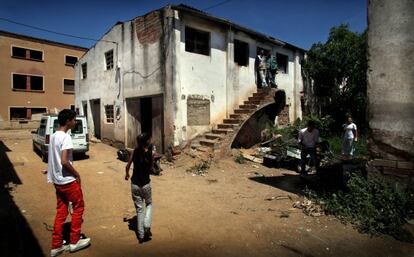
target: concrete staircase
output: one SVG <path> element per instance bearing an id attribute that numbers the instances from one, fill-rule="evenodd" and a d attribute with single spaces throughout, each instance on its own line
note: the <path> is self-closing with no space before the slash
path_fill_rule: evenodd
<path id="1" fill-rule="evenodd" d="M 240 105 L 238 109 L 235 109 L 233 114 L 230 114 L 228 118 L 223 119 L 222 123 L 217 124 L 216 128 L 212 129 L 211 131 L 206 133 L 192 142 L 191 148 L 195 149 L 201 152 L 212 152 L 226 146 L 230 144 L 234 134 L 240 129 L 241 124 L 249 118 L 254 112 L 260 108 L 260 106 L 275 100 L 273 98 L 275 90 L 268 88 L 264 89 L 258 89 L 256 92 Z"/>

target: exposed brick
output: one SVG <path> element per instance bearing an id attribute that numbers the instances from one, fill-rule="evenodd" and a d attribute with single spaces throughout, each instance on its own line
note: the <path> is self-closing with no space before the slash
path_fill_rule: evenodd
<path id="1" fill-rule="evenodd" d="M 372 160 L 371 164 L 374 166 L 379 166 L 392 168 L 396 168 L 397 166 L 397 162 L 394 160 L 379 159 L 375 159 L 373 160 Z"/>
<path id="2" fill-rule="evenodd" d="M 159 40 L 162 31 L 161 16 L 159 11 L 155 11 L 151 13 L 150 13 L 145 16 L 139 17 L 134 20 L 137 37 L 140 43 L 145 44 L 151 44 L 156 42 Z"/>

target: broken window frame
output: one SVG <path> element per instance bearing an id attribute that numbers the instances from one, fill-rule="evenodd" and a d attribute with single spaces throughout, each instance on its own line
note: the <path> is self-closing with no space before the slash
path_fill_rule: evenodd
<path id="1" fill-rule="evenodd" d="M 199 54 L 203 55 L 210 56 L 211 42 L 211 37 L 210 32 L 205 31 L 197 29 L 187 26 L 185 26 L 185 51 L 188 52 Z"/>
<path id="2" fill-rule="evenodd" d="M 82 79 L 86 79 L 87 77 L 87 62 L 83 63 L 81 65 L 81 74 L 82 72 L 81 77 Z"/>
<path id="3" fill-rule="evenodd" d="M 63 93 L 66 94 L 74 94 L 75 92 L 75 81 L 74 79 L 64 78 L 63 81 Z M 67 88 L 65 87 L 70 86 L 68 87 L 72 86 L 70 82 L 73 82 L 73 90 L 67 90 Z"/>
<path id="4" fill-rule="evenodd" d="M 34 49 L 12 45 L 11 48 L 11 57 L 13 58 L 27 60 L 42 62 L 44 61 L 44 54 L 43 50 Z M 16 52 L 13 50 L 24 50 L 25 54 L 24 56 L 22 55 L 16 55 Z M 39 53 L 41 54 L 41 58 L 35 58 L 35 54 L 39 54 Z"/>
<path id="5" fill-rule="evenodd" d="M 109 104 L 104 106 L 105 112 L 105 123 L 108 124 L 113 124 L 114 122 L 114 107 L 113 103 L 112 105 Z"/>
<path id="6" fill-rule="evenodd" d="M 288 68 L 289 62 L 289 56 L 284 54 L 278 53 L 276 53 L 276 57 L 277 63 L 278 73 L 287 74 L 288 74 L 289 70 Z"/>
<path id="7" fill-rule="evenodd" d="M 235 38 L 233 42 L 234 48 L 234 62 L 238 64 L 239 66 L 243 66 L 247 67 L 249 64 L 249 45 L 248 43 L 241 40 L 236 39 Z"/>
<path id="8" fill-rule="evenodd" d="M 40 75 L 25 74 L 19 73 L 12 73 L 11 76 L 11 87 L 13 91 L 35 92 L 44 92 L 44 76 Z M 42 88 L 40 89 L 33 89 L 34 85 L 32 85 L 34 78 L 41 78 L 42 86 Z M 18 76 L 25 77 L 25 83 L 24 87 L 25 88 L 16 86 L 15 81 L 16 83 L 17 77 Z"/>
<path id="9" fill-rule="evenodd" d="M 104 57 L 105 55 L 105 64 L 106 70 L 112 70 L 114 67 L 114 53 L 113 49 L 110 50 L 105 52 Z"/>
<path id="10" fill-rule="evenodd" d="M 65 55 L 65 59 L 64 62 L 65 60 L 65 65 L 68 66 L 74 67 L 75 65 L 78 61 L 78 57 L 76 56 L 69 55 Z M 76 58 L 76 62 L 74 63 L 68 62 L 68 57 L 71 58 Z"/>
<path id="11" fill-rule="evenodd" d="M 9 106 L 9 120 L 19 121 L 24 120 L 31 120 L 35 110 L 40 110 L 37 112 L 34 113 L 47 113 L 48 111 L 47 107 L 31 107 L 13 106 Z M 22 117 L 13 118 L 13 113 L 12 115 L 13 110 L 11 109 L 18 109 L 24 113 L 22 116 Z"/>

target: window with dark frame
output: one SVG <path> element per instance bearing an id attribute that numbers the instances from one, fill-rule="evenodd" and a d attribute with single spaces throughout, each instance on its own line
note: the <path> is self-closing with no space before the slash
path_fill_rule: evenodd
<path id="1" fill-rule="evenodd" d="M 74 66 L 78 60 L 78 57 L 74 56 L 72 56 L 66 55 L 65 58 L 65 65 L 70 66 Z"/>
<path id="2" fill-rule="evenodd" d="M 82 72 L 82 79 L 86 79 L 87 77 L 87 63 L 83 63 L 81 66 Z"/>
<path id="3" fill-rule="evenodd" d="M 43 83 L 43 77 L 41 76 L 30 75 L 20 74 L 13 74 L 13 78 L 12 85 L 13 90 L 35 91 L 42 91 L 44 90 Z"/>
<path id="4" fill-rule="evenodd" d="M 37 114 L 46 113 L 48 109 L 44 108 L 40 108 L 22 107 L 9 107 L 10 115 L 10 120 L 29 120 L 31 119 L 33 114 Z"/>
<path id="5" fill-rule="evenodd" d="M 113 50 L 112 50 L 105 52 L 105 58 L 106 66 L 106 70 L 110 70 L 113 69 L 114 65 L 113 54 Z"/>
<path id="6" fill-rule="evenodd" d="M 209 56 L 210 54 L 210 33 L 192 28 L 188 27 L 185 27 L 185 51 L 190 52 L 196 53 Z"/>
<path id="7" fill-rule="evenodd" d="M 283 73 L 287 74 L 288 72 L 288 56 L 283 54 L 277 53 L 276 56 L 278 71 L 279 73 Z"/>
<path id="8" fill-rule="evenodd" d="M 43 61 L 43 52 L 38 50 L 27 49 L 25 48 L 13 46 L 12 49 L 12 57 L 16 58 L 20 58 L 30 60 Z"/>
<path id="9" fill-rule="evenodd" d="M 75 81 L 71 79 L 64 79 L 64 92 L 67 93 L 74 93 L 75 89 Z"/>
<path id="10" fill-rule="evenodd" d="M 238 40 L 235 39 L 234 42 L 234 62 L 241 66 L 248 66 L 249 58 L 249 44 L 245 42 Z"/>
<path id="11" fill-rule="evenodd" d="M 114 106 L 112 105 L 105 105 L 105 109 L 106 123 L 114 123 Z"/>

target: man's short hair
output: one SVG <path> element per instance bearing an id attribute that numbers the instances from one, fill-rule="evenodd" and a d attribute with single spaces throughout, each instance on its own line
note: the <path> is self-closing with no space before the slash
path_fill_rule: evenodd
<path id="1" fill-rule="evenodd" d="M 316 127 L 316 125 L 315 121 L 311 120 L 309 120 L 307 124 L 308 127 Z"/>
<path id="2" fill-rule="evenodd" d="M 58 115 L 58 121 L 60 126 L 64 126 L 70 120 L 74 119 L 76 116 L 76 112 L 72 110 L 68 109 L 63 109 L 65 110 L 60 111 Z"/>

